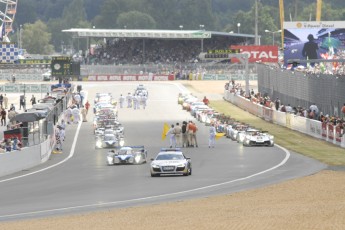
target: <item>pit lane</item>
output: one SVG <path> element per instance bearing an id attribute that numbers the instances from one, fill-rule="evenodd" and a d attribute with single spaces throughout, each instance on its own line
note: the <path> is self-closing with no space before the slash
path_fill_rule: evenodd
<path id="1" fill-rule="evenodd" d="M 94 149 L 95 142 L 91 122 L 93 117 L 91 112 L 88 117 L 89 122 L 82 123 L 79 130 L 77 125 L 71 125 L 67 128 L 63 154 L 57 155 L 52 155 L 51 160 L 44 165 L 0 179 L 0 195 L 1 199 L 0 220 L 9 220 L 85 212 L 116 207 L 124 207 L 194 198 L 220 194 L 226 194 L 276 183 L 289 179 L 311 174 L 326 167 L 322 164 L 297 154 L 290 153 L 278 146 L 274 147 L 245 147 L 228 139 L 224 138 L 218 140 L 214 149 L 208 149 L 208 128 L 197 122 L 199 130 L 198 137 L 199 148 L 184 148 L 185 156 L 191 157 L 193 165 L 193 175 L 188 177 L 173 176 L 169 177 L 150 178 L 149 164 L 135 165 L 107 166 L 105 158 L 107 150 Z M 145 145 L 148 151 L 148 159 L 153 158 L 161 147 L 169 146 L 168 140 L 162 141 L 161 136 L 164 122 L 173 123 L 191 120 L 193 118 L 177 104 L 177 93 L 184 89 L 180 84 L 167 82 L 145 82 L 149 92 L 148 105 L 146 109 L 136 110 L 125 108 L 119 110 L 119 120 L 125 127 L 125 137 L 126 145 Z M 83 82 L 83 87 L 88 93 L 88 100 L 92 101 L 96 92 L 111 92 L 116 99 L 121 94 L 132 93 L 139 83 L 121 82 L 104 83 Z M 7 180 L 15 177 L 18 179 Z M 49 167 L 48 171 L 43 169 Z"/>

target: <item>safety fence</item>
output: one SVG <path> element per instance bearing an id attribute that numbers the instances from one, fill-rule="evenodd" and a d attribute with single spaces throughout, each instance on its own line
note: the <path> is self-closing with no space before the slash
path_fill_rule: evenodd
<path id="1" fill-rule="evenodd" d="M 311 104 L 315 104 L 324 115 L 337 116 L 341 116 L 341 108 L 345 102 L 345 77 L 341 76 L 321 74 L 309 74 L 301 72 L 281 69 L 261 64 L 257 64 L 258 80 L 258 88 L 260 92 L 269 96 L 273 101 L 277 98 L 285 105 L 289 104 L 292 106 L 300 106 L 308 109 Z"/>
<path id="2" fill-rule="evenodd" d="M 46 93 L 51 91 L 50 86 L 51 88 L 51 84 L 30 84 L 24 83 L 7 83 L 9 84 L 4 84 L 0 85 L 0 92 L 3 93 L 39 93 L 46 94 Z"/>
<path id="3" fill-rule="evenodd" d="M 327 141 L 345 148 L 345 139 L 342 133 L 342 129 L 338 126 L 328 123 L 323 123 L 317 120 L 310 119 L 292 114 L 279 111 L 264 106 L 260 104 L 255 103 L 239 95 L 233 93 L 228 90 L 225 90 L 224 95 L 225 100 L 226 100 L 250 113 L 268 121 L 311 136 L 320 139 Z"/>

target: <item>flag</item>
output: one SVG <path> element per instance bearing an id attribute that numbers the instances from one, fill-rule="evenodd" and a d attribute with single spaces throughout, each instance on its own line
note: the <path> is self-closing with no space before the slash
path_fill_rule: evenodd
<path id="1" fill-rule="evenodd" d="M 217 140 L 226 135 L 224 134 L 226 133 L 219 133 L 217 132 L 215 136 L 216 141 Z"/>
<path id="2" fill-rule="evenodd" d="M 165 140 L 166 136 L 166 135 L 168 132 L 170 128 L 169 124 L 165 123 L 164 123 L 162 135 L 162 140 Z"/>

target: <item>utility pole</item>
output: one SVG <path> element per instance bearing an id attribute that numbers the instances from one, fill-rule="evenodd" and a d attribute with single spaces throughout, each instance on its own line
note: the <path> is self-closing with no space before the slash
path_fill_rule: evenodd
<path id="1" fill-rule="evenodd" d="M 258 0 L 255 0 L 255 45 L 259 45 L 258 36 Z"/>

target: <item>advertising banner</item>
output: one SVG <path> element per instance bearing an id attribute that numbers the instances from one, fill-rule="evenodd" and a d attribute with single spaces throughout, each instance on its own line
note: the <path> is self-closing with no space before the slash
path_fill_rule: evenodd
<path id="1" fill-rule="evenodd" d="M 175 80 L 175 79 L 174 75 L 91 75 L 89 76 L 88 77 L 88 81 L 170 81 Z"/>
<path id="2" fill-rule="evenodd" d="M 341 132 L 341 128 L 338 126 L 336 126 L 335 131 L 335 139 L 338 144 L 341 142 L 342 133 Z"/>
<path id="3" fill-rule="evenodd" d="M 247 46 L 233 45 L 232 44 L 231 49 L 239 49 L 241 54 L 242 53 L 247 53 L 249 56 L 249 62 L 251 63 L 255 62 L 272 63 L 277 63 L 278 61 L 278 46 Z M 231 62 L 239 62 L 239 60 L 235 58 L 231 58 Z"/>
<path id="4" fill-rule="evenodd" d="M 332 124 L 328 124 L 328 136 L 329 140 L 334 140 L 334 126 Z"/>

